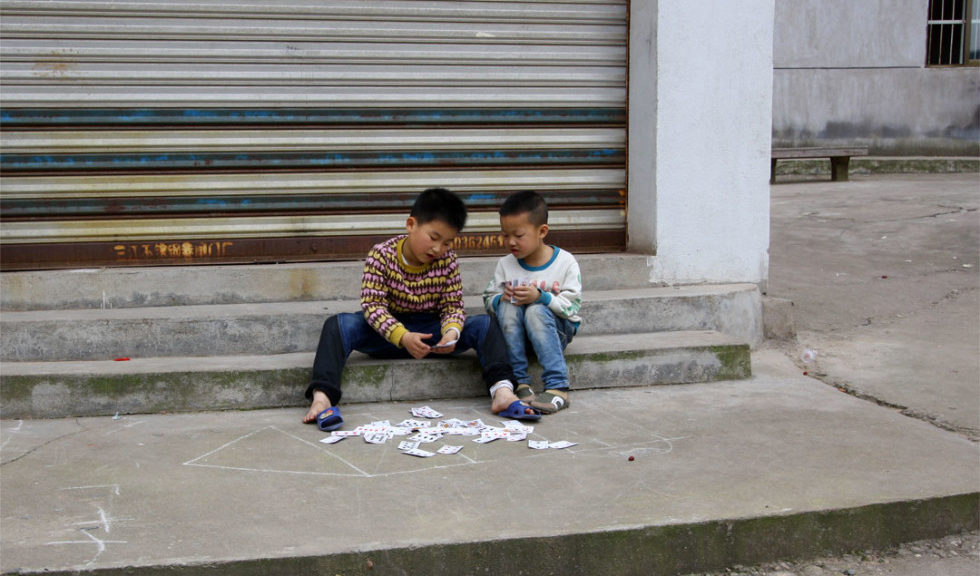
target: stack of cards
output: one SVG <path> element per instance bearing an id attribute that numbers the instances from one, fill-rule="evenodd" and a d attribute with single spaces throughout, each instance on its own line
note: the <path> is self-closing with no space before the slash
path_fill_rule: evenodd
<path id="1" fill-rule="evenodd" d="M 503 427 L 488 426 L 480 419 L 465 421 L 453 418 L 438 422 L 434 427 L 428 420 L 407 419 L 395 425 L 386 420 L 360 426 L 350 431 L 334 431 L 320 442 L 327 444 L 332 444 L 351 436 L 362 436 L 365 442 L 373 444 L 383 444 L 396 436 L 409 436 L 398 444 L 398 449 L 404 454 L 425 458 L 440 454 L 450 455 L 458 453 L 464 446 L 444 445 L 435 452 L 420 449 L 421 445 L 435 442 L 452 435 L 467 436 L 477 436 L 472 442 L 485 444 L 504 438 L 512 442 L 524 441 L 534 432 L 534 428 L 516 420 L 502 421 Z M 560 449 L 576 446 L 574 442 L 564 441 L 550 442 L 543 440 L 528 440 L 528 447 L 534 449 Z M 411 413 L 418 418 L 441 418 L 442 414 L 427 406 L 411 408 Z"/>

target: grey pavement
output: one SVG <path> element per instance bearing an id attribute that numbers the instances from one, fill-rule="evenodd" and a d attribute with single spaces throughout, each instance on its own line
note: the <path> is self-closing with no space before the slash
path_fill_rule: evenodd
<path id="1" fill-rule="evenodd" d="M 2 475 L 3 572 L 175 566 L 227 574 L 276 573 L 360 574 L 371 564 L 375 574 L 420 573 L 446 574 L 517 573 L 524 567 L 541 574 L 674 573 L 721 567 L 719 563 L 812 553 L 814 545 L 833 551 L 857 541 L 869 546 L 895 539 L 930 537 L 975 525 L 980 472 L 976 445 L 966 438 L 843 393 L 806 376 L 780 351 L 762 350 L 755 357 L 755 376 L 745 381 L 576 392 L 570 409 L 539 421 L 530 439 L 576 442 L 570 449 L 531 450 L 527 442 L 496 441 L 482 446 L 468 439 L 439 442 L 465 446 L 459 454 L 419 458 L 401 454 L 393 443 L 374 445 L 354 437 L 326 446 L 318 429 L 299 424 L 302 409 L 16 421 L 3 421 Z M 348 428 L 380 420 L 401 421 L 418 402 L 346 405 Z M 484 399 L 429 402 L 446 416 L 497 423 Z M 607 545 L 582 542 L 588 534 Z"/>
<path id="2" fill-rule="evenodd" d="M 786 182 L 772 186 L 772 226 L 769 295 L 793 301 L 799 351 L 814 350 L 817 358 L 808 371 L 833 384 L 893 406 L 976 439 L 980 438 L 980 202 L 980 174 L 855 176 L 848 182 L 810 181 Z"/>
<path id="3" fill-rule="evenodd" d="M 458 454 L 419 458 L 400 454 L 395 444 L 372 445 L 353 437 L 329 446 L 318 441 L 326 435 L 298 422 L 304 408 L 0 422 L 0 572 L 121 573 L 276 574 L 677 574 L 878 547 L 978 528 L 980 451 L 975 440 L 980 400 L 977 363 L 978 176 L 972 175 L 856 177 L 850 182 L 793 182 L 774 185 L 770 295 L 793 299 L 799 342 L 773 343 L 753 352 L 753 376 L 745 381 L 573 391 L 571 408 L 538 422 L 530 439 L 576 442 L 566 449 L 530 450 L 527 442 L 438 441 L 464 446 Z M 412 406 L 427 404 L 449 416 L 497 424 L 486 398 L 344 405 L 348 428 L 378 420 L 402 421 Z M 816 350 L 818 360 L 804 367 L 797 358 L 801 347 Z"/>

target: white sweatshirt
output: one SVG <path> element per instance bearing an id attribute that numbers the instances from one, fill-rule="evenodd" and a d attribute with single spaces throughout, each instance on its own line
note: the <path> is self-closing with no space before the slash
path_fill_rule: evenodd
<path id="1" fill-rule="evenodd" d="M 485 306 L 488 312 L 494 312 L 508 282 L 512 282 L 516 285 L 522 282 L 537 287 L 541 293 L 538 302 L 546 305 L 557 315 L 576 323 L 582 322 L 579 313 L 582 302 L 582 288 L 581 273 L 577 262 L 572 254 L 553 245 L 554 253 L 548 263 L 538 267 L 532 267 L 512 255 L 504 256 L 498 261 L 493 278 L 484 291 L 483 296 Z"/>

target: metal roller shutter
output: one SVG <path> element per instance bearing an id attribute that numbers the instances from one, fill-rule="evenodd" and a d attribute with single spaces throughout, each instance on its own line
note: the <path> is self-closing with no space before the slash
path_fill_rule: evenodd
<path id="1" fill-rule="evenodd" d="M 7 1 L 0 5 L 0 260 L 3 270 L 62 267 L 291 261 L 362 257 L 371 244 L 401 231 L 413 198 L 424 188 L 441 185 L 459 193 L 470 208 L 470 220 L 457 245 L 462 254 L 501 254 L 496 209 L 505 196 L 522 188 L 542 191 L 552 208 L 552 240 L 578 252 L 615 251 L 625 248 L 626 1 L 507 2 L 497 1 L 267 1 L 263 0 Z"/>

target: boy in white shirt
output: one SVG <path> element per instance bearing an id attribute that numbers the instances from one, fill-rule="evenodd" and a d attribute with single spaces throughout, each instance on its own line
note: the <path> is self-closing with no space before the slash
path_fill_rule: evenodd
<path id="1" fill-rule="evenodd" d="M 518 397 L 547 415 L 569 407 L 569 381 L 564 349 L 577 332 L 581 321 L 579 314 L 582 301 L 581 272 L 573 254 L 544 242 L 549 230 L 547 205 L 540 195 L 532 191 L 522 191 L 507 197 L 499 211 L 501 227 L 509 254 L 498 261 L 494 276 L 482 295 L 486 309 L 496 316 L 504 334 L 517 386 L 515 390 Z M 527 343 L 531 346 L 542 368 L 543 392 L 535 395 L 528 372 Z"/>

